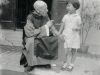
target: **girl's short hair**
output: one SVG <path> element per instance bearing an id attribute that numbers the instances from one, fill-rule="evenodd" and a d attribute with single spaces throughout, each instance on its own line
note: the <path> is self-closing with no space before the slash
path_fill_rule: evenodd
<path id="1" fill-rule="evenodd" d="M 80 2 L 77 0 L 67 0 L 66 4 L 67 6 L 69 2 L 70 3 L 72 4 L 75 9 L 76 7 L 76 10 L 80 8 Z"/>

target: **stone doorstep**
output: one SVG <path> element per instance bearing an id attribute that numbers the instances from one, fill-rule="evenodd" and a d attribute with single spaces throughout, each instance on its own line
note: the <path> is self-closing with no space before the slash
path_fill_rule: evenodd
<path id="1" fill-rule="evenodd" d="M 1 71 L 2 69 L 14 71 L 20 72 L 24 72 L 24 68 L 22 67 L 17 67 L 13 66 L 15 67 L 11 66 L 2 66 L 0 67 Z"/>
<path id="2" fill-rule="evenodd" d="M 8 45 L 12 46 L 14 45 L 15 46 L 22 46 L 22 30 L 18 31 L 11 30 L 7 30 L 1 29 L 0 32 L 0 44 L 4 45 Z M 12 44 L 13 44 L 13 45 L 12 45 Z"/>
<path id="3" fill-rule="evenodd" d="M 22 46 L 22 39 L 18 38 L 12 38 L 14 37 L 9 38 L 5 37 L 2 38 L 1 36 L 0 40 L 0 44 L 5 45 L 7 45 L 14 46 L 12 45 L 17 46 Z"/>
<path id="4" fill-rule="evenodd" d="M 21 45 L 22 42 L 10 42 L 4 41 L 0 43 L 1 45 L 5 45 L 14 46 L 18 46 L 22 47 L 22 43 Z"/>
<path id="5" fill-rule="evenodd" d="M 25 72 L 16 71 L 4 69 L 0 69 L 0 75 L 26 75 Z"/>

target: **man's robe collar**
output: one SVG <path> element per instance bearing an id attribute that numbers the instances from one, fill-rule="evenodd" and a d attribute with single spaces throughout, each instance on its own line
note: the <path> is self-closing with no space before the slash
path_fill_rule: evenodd
<path id="1" fill-rule="evenodd" d="M 37 19 L 42 19 L 44 17 L 37 12 L 38 11 L 34 11 L 30 13 L 34 15 L 33 16 Z"/>

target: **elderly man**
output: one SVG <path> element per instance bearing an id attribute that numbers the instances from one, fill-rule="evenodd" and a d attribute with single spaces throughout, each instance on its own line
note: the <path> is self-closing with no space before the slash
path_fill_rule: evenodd
<path id="1" fill-rule="evenodd" d="M 59 72 L 59 70 L 57 68 L 56 64 L 61 62 L 64 61 L 65 54 L 63 46 L 63 41 L 62 37 L 57 31 L 53 25 L 53 21 L 52 20 L 50 21 L 48 16 L 47 13 L 48 12 L 47 5 L 44 1 L 36 1 L 34 4 L 35 11 L 30 13 L 27 18 L 27 22 L 24 28 L 26 37 L 24 39 L 26 43 L 25 46 L 25 48 L 27 49 L 23 50 L 23 55 L 24 57 L 22 58 L 26 58 L 26 61 L 28 62 L 24 62 L 22 61 L 23 59 L 21 59 L 21 65 L 22 65 L 28 64 L 28 67 L 24 70 L 27 72 L 32 71 L 35 65 L 40 65 L 51 64 L 51 68 L 57 72 Z M 52 58 L 52 60 L 39 57 L 36 57 L 35 52 L 34 54 L 34 50 L 35 44 L 34 45 L 35 38 L 39 38 L 47 36 L 50 36 L 50 33 L 54 35 L 54 36 L 58 38 L 58 58 L 54 60 Z"/>

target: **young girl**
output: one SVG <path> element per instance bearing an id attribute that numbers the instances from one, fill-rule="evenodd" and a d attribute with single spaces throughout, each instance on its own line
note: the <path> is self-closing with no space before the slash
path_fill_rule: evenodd
<path id="1" fill-rule="evenodd" d="M 80 5 L 78 0 L 69 0 L 68 2 L 67 0 L 66 6 L 67 4 L 66 10 L 67 8 L 68 14 L 65 15 L 62 20 L 62 24 L 60 30 L 59 31 L 62 35 L 63 36 L 65 41 L 64 42 L 64 46 L 66 53 L 66 60 L 63 65 L 62 68 L 62 70 L 72 71 L 72 70 L 74 66 L 74 62 L 76 58 L 77 49 L 81 48 L 80 47 L 80 34 L 79 36 L 80 29 L 81 25 L 80 27 L 81 23 L 81 18 L 76 12 L 77 9 L 79 9 Z M 67 58 L 69 54 L 70 50 L 71 52 L 71 62 L 68 66 L 67 62 Z"/>

